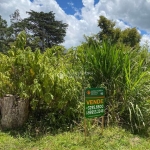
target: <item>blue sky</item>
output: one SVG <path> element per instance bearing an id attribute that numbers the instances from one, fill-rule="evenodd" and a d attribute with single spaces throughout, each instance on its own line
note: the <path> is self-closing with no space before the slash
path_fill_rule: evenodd
<path id="1" fill-rule="evenodd" d="M 59 5 L 67 14 L 74 15 L 76 12 L 76 10 L 81 11 L 81 10 L 83 6 L 82 0 L 56 0 Z M 94 0 L 94 5 L 98 3 L 100 1 L 98 0 Z"/>
<path id="2" fill-rule="evenodd" d="M 68 14 L 72 15 L 76 12 L 75 9 L 81 10 L 81 9 L 83 6 L 83 4 L 81 0 L 56 0 L 56 1 L 63 10 Z M 98 0 L 94 0 L 94 5 L 100 1 Z M 32 2 L 35 0 L 30 0 Z"/>
<path id="3" fill-rule="evenodd" d="M 65 12 L 65 13 L 69 15 L 73 15 L 77 12 L 79 12 L 80 14 L 81 10 L 82 6 L 83 8 L 83 4 L 81 0 L 56 0 L 59 5 Z M 80 16 L 78 15 L 75 17 L 78 19 L 80 19 Z"/>
<path id="4" fill-rule="evenodd" d="M 82 10 L 80 9 L 84 6 L 83 5 L 81 0 L 56 0 L 60 7 L 68 14 L 73 15 L 75 13 L 75 9 Z"/>
<path id="5" fill-rule="evenodd" d="M 28 17 L 25 11 L 35 10 L 33 11 L 41 12 L 39 11 L 48 12 L 53 11 L 57 20 L 60 20 L 68 24 L 68 27 L 64 43 L 61 44 L 67 48 L 77 46 L 81 44 L 84 40 L 84 35 L 89 36 L 97 33 L 101 30 L 97 26 L 97 22 L 100 15 L 103 15 L 109 19 L 116 21 L 116 26 L 123 30 L 132 27 L 136 27 L 141 34 L 142 35 L 141 44 L 142 45 L 147 41 L 150 47 L 150 0 L 0 0 L 0 14 L 8 23 L 10 26 L 10 20 L 9 16 L 18 8 L 22 19 Z"/>

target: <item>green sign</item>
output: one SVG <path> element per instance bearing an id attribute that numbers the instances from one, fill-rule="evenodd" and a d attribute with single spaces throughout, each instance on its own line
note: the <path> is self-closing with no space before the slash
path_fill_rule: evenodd
<path id="1" fill-rule="evenodd" d="M 104 116 L 104 105 L 105 93 L 105 89 L 103 88 L 87 88 L 85 91 L 85 117 L 88 118 L 92 118 Z"/>

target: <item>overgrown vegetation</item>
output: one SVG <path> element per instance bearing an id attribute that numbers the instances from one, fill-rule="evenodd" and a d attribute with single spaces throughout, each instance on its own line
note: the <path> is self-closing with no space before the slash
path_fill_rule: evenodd
<path id="1" fill-rule="evenodd" d="M 26 38 L 24 33 L 21 33 L 18 37 L 16 41 L 8 53 L 8 55 L 1 54 L 2 59 L 1 60 L 1 78 L 0 82 L 1 96 L 4 96 L 6 93 L 16 95 L 24 99 L 29 99 L 30 103 L 30 108 L 33 113 L 38 120 L 41 120 L 46 115 L 48 120 L 46 121 L 49 125 L 54 123 L 54 126 L 59 126 L 64 123 L 69 122 L 74 119 L 78 118 L 78 114 L 81 112 L 77 108 L 79 107 L 79 103 L 82 101 L 81 99 L 82 83 L 81 85 L 82 76 L 76 76 L 76 71 L 71 68 L 72 64 L 70 60 L 66 58 L 71 56 L 68 54 L 64 54 L 64 48 L 60 46 L 49 49 L 42 54 L 39 49 L 34 52 L 28 47 L 24 49 L 25 43 Z"/>
<path id="2" fill-rule="evenodd" d="M 89 45 L 85 43 L 78 47 L 76 51 L 72 50 L 65 52 L 63 47 L 59 46 L 48 49 L 42 54 L 38 48 L 34 53 L 29 47 L 25 48 L 26 39 L 26 35 L 22 32 L 18 37 L 16 41 L 12 46 L 7 55 L 1 53 L 1 65 L 0 69 L 1 73 L 0 87 L 1 91 L 1 96 L 4 96 L 6 93 L 16 95 L 25 99 L 29 99 L 30 105 L 31 113 L 37 121 L 42 121 L 42 123 L 58 127 L 63 124 L 67 126 L 69 122 L 71 125 L 73 121 L 79 121 L 83 116 L 83 96 L 82 90 L 87 87 L 105 87 L 107 92 L 106 95 L 105 109 L 106 125 L 114 124 L 121 125 L 129 129 L 134 132 L 142 132 L 147 130 L 149 126 L 149 107 L 150 109 L 149 97 L 150 93 L 149 88 L 150 84 L 149 63 L 149 53 L 146 48 L 140 49 L 133 49 L 123 46 L 119 47 L 106 42 L 101 44 L 94 41 Z"/>
<path id="3" fill-rule="evenodd" d="M 106 89 L 105 110 L 105 127 L 113 126 L 113 125 L 121 127 L 134 133 L 137 133 L 141 135 L 149 135 L 150 117 L 150 54 L 146 46 L 141 47 L 138 45 L 140 38 L 134 28 L 133 31 L 133 37 L 135 34 L 135 40 L 132 46 L 127 37 L 127 43 L 117 39 L 118 42 L 111 42 L 112 35 L 109 35 L 109 32 L 101 32 L 101 37 L 106 37 L 104 38 L 86 37 L 86 42 L 75 48 L 71 48 L 67 50 L 62 46 L 46 46 L 41 50 L 40 48 L 32 49 L 27 42 L 28 35 L 24 32 L 21 32 L 13 43 L 10 43 L 10 49 L 4 53 L 0 53 L 0 97 L 2 98 L 7 94 L 11 94 L 23 99 L 26 99 L 30 101 L 29 116 L 27 123 L 21 128 L 21 132 L 19 132 L 19 136 L 24 136 L 26 133 L 31 139 L 36 136 L 39 137 L 44 134 L 53 133 L 57 133 L 61 131 L 75 131 L 72 133 L 63 133 L 55 136 L 58 141 L 60 136 L 70 136 L 70 139 L 67 138 L 68 142 L 73 143 L 69 145 L 65 142 L 60 144 L 56 143 L 50 143 L 55 146 L 53 149 L 61 148 L 66 149 L 76 148 L 91 149 L 96 145 L 98 149 L 116 149 L 120 146 L 124 149 L 134 149 L 138 147 L 140 142 L 136 145 L 132 145 L 130 141 L 122 141 L 123 134 L 122 136 L 116 133 L 124 131 L 117 128 L 117 132 L 114 132 L 117 142 L 107 144 L 107 140 L 112 136 L 107 137 L 103 139 L 102 135 L 98 134 L 97 127 L 93 123 L 89 128 L 89 136 L 86 141 L 83 142 L 83 137 L 82 133 L 84 129 L 83 121 L 84 97 L 84 89 L 88 87 L 103 87 Z M 110 25 L 112 31 L 118 33 L 114 26 L 113 22 L 109 22 L 106 18 L 102 18 L 102 22 L 106 23 L 106 27 Z M 129 30 L 123 32 L 119 31 L 122 36 L 118 37 L 118 38 L 123 40 L 123 36 L 131 32 Z M 79 147 L 71 141 L 74 135 L 79 138 L 74 142 L 79 143 Z M 12 149 L 19 148 L 26 149 L 22 146 L 26 144 L 23 140 L 24 144 L 17 147 L 12 146 Z M 9 145 L 4 144 L 2 139 L 2 147 L 10 148 Z M 48 144 L 42 148 L 46 149 L 50 145 Z M 5 21 L 0 18 L 5 27 Z M 51 139 L 51 136 L 47 136 L 42 139 L 46 138 Z M 99 137 L 102 142 L 101 144 L 98 143 Z M 144 148 L 147 148 L 147 142 L 145 142 Z M 110 128 L 105 130 L 106 133 L 109 132 Z M 89 137 L 92 132 L 94 132 L 93 136 Z M 31 148 L 36 148 L 31 144 Z M 60 138 L 61 142 L 65 140 Z M 5 136 L 5 133 L 0 133 L 1 134 Z M 93 125 L 97 129 L 93 129 Z M 2 107 L 0 102 L 0 108 Z M 80 133 L 75 132 L 80 131 Z M 95 140 L 96 142 L 92 144 Z"/>
<path id="4" fill-rule="evenodd" d="M 150 57 L 148 50 L 144 48 L 142 49 L 133 49 L 123 46 L 119 47 L 115 45 L 111 45 L 110 43 L 104 42 L 102 45 L 97 42 L 93 42 L 93 44 L 84 46 L 85 54 L 86 58 L 85 63 L 86 72 L 90 73 L 86 75 L 86 79 L 89 79 L 89 84 L 93 87 L 97 87 L 104 86 L 107 92 L 106 95 L 106 112 L 107 124 L 111 123 L 115 123 L 119 125 L 121 124 L 129 127 L 133 131 L 139 131 L 144 129 L 149 126 L 149 120 L 147 123 L 147 114 L 149 114 L 149 109 L 150 105 L 149 100 L 150 90 L 149 92 L 150 83 L 149 85 L 150 78 L 149 69 L 150 69 L 149 65 L 150 61 L 149 57 Z"/>

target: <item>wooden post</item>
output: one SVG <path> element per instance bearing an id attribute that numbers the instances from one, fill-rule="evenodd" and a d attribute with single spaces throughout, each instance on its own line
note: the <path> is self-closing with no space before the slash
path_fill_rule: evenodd
<path id="1" fill-rule="evenodd" d="M 102 133 L 103 135 L 104 123 L 104 116 L 102 116 Z"/>
<path id="2" fill-rule="evenodd" d="M 87 129 L 86 118 L 84 120 L 84 124 L 85 136 L 85 141 L 86 139 L 87 133 Z"/>
<path id="3" fill-rule="evenodd" d="M 86 140 L 87 132 L 87 128 L 86 119 L 87 118 L 84 118 L 84 125 L 85 137 L 85 142 Z M 82 91 L 83 98 L 84 100 L 84 105 L 85 103 L 85 92 L 84 94 L 85 89 L 85 87 Z M 84 117 L 85 117 L 85 110 L 84 108 Z"/>

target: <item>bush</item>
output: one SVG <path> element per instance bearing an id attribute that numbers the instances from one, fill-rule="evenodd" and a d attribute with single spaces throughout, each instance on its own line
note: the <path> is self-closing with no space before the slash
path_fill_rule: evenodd
<path id="1" fill-rule="evenodd" d="M 61 46 L 56 46 L 50 49 L 47 49 L 43 54 L 38 49 L 33 53 L 30 47 L 25 48 L 25 43 L 26 37 L 23 31 L 17 38 L 16 42 L 12 46 L 7 55 L 1 54 L 2 58 L 1 61 L 0 72 L 2 80 L 0 82 L 1 95 L 8 94 L 13 94 L 25 99 L 29 99 L 30 102 L 31 114 L 39 120 L 43 119 L 43 116 L 51 125 L 61 125 L 63 121 L 64 124 L 78 118 L 81 111 L 77 111 L 80 104 L 82 91 L 82 86 L 81 81 L 83 76 L 77 77 L 73 75 L 77 74 L 75 69 L 72 69 L 72 64 L 68 58 L 68 54 L 70 57 L 70 54 L 64 53 L 65 49 Z"/>

